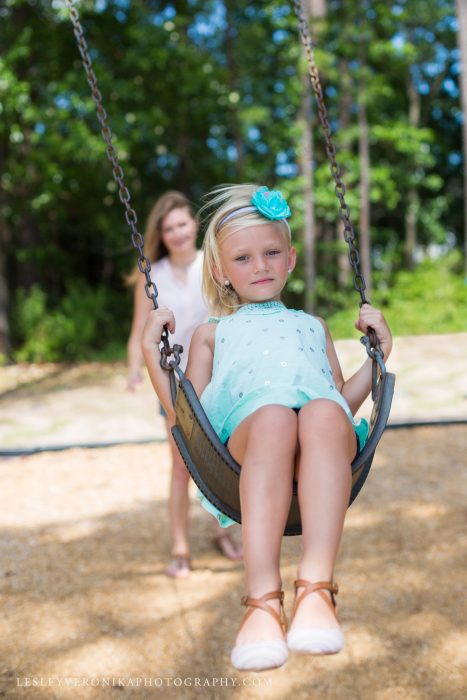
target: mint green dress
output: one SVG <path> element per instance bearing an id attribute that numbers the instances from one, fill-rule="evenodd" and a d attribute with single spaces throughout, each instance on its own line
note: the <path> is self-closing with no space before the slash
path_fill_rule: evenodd
<path id="1" fill-rule="evenodd" d="M 222 442 L 226 442 L 236 427 L 249 415 L 264 405 L 277 404 L 299 409 L 313 399 L 322 398 L 333 400 L 343 408 L 356 431 L 360 448 L 364 446 L 368 433 L 368 423 L 364 419 L 356 423 L 346 401 L 336 387 L 326 352 L 326 340 L 324 328 L 316 318 L 302 311 L 287 309 L 280 301 L 246 304 L 230 316 L 211 318 L 209 322 L 217 322 L 212 377 L 201 396 L 200 401 L 215 431 Z M 229 527 L 235 522 L 221 513 L 198 491 L 198 497 L 205 508 L 216 517 L 222 527 Z"/>

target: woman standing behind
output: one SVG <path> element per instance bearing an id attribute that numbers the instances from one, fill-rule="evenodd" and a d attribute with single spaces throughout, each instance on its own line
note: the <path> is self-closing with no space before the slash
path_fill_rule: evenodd
<path id="1" fill-rule="evenodd" d="M 160 308 L 168 307 L 174 311 L 176 322 L 175 334 L 170 338 L 171 345 L 177 343 L 183 346 L 180 365 L 185 370 L 192 335 L 197 326 L 206 321 L 208 314 L 201 288 L 201 278 L 204 255 L 196 247 L 198 221 L 187 197 L 178 191 L 169 191 L 158 199 L 150 212 L 145 233 L 145 254 L 151 262 L 151 276 L 159 290 L 158 303 Z M 169 515 L 172 545 L 172 557 L 164 573 L 170 577 L 183 578 L 190 574 L 190 562 L 188 532 L 189 498 L 188 494 L 189 474 L 173 439 L 165 411 L 161 408 L 161 414 L 165 417 L 168 440 L 171 448 L 172 464 L 169 505 Z M 128 343 L 128 389 L 133 392 L 142 380 L 141 368 L 143 361 L 140 338 L 148 316 L 153 307 L 145 292 L 145 278 L 137 268 L 128 280 L 134 285 L 134 309 L 132 325 Z M 233 560 L 242 558 L 241 551 L 220 526 L 216 525 L 213 538 L 213 542 L 223 555 Z"/>

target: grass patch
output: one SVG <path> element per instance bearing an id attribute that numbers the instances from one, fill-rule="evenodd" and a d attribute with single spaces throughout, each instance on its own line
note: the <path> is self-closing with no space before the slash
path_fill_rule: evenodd
<path id="1" fill-rule="evenodd" d="M 388 290 L 375 289 L 371 299 L 372 303 L 383 311 L 394 335 L 399 336 L 467 332 L 467 284 L 464 282 L 460 268 L 460 256 L 452 253 L 439 260 L 426 260 L 413 271 L 400 271 L 396 277 L 394 285 Z M 335 313 L 326 320 L 335 339 L 352 337 L 352 330 L 358 314 L 358 305 L 354 304 Z"/>

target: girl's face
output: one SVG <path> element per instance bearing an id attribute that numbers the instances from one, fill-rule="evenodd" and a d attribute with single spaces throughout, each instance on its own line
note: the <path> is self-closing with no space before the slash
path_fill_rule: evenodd
<path id="1" fill-rule="evenodd" d="M 167 214 L 162 221 L 161 234 L 162 241 L 170 254 L 186 253 L 196 248 L 196 238 L 198 227 L 197 221 L 192 217 L 188 208 L 180 208 L 174 209 Z"/>
<path id="2" fill-rule="evenodd" d="M 228 279 L 239 296 L 241 303 L 260 302 L 280 299 L 280 294 L 286 283 L 289 269 L 294 269 L 296 261 L 296 250 L 290 246 L 283 233 L 274 224 L 252 226 L 232 233 L 223 240 L 219 247 L 223 276 L 219 281 L 222 285 Z"/>

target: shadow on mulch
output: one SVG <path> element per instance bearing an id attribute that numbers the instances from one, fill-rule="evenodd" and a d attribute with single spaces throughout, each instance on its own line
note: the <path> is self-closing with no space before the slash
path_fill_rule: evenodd
<path id="1" fill-rule="evenodd" d="M 7 388 L 0 390 L 0 403 L 13 397 L 20 398 L 35 396 L 41 396 L 44 392 L 53 393 L 67 392 L 72 388 L 87 386 L 93 386 L 105 385 L 122 367 L 124 363 L 50 363 L 42 365 L 18 365 L 8 368 L 12 377 L 4 376 L 3 380 Z"/>
<path id="2" fill-rule="evenodd" d="M 456 700 L 464 698 L 462 669 L 466 648 L 458 607 L 462 595 L 463 561 L 459 550 L 465 519 L 465 461 L 467 434 L 465 427 L 409 429 L 385 434 L 368 483 L 349 513 L 335 578 L 340 584 L 340 617 L 346 637 L 346 650 L 335 657 L 291 657 L 284 668 L 263 674 L 236 673 L 227 660 L 242 613 L 238 600 L 244 592 L 242 566 L 219 557 L 211 546 L 211 522 L 199 508 L 191 508 L 190 525 L 194 571 L 188 580 L 175 582 L 162 575 L 169 547 L 163 486 L 154 464 L 155 446 L 135 446 L 30 457 L 24 478 L 30 481 L 57 473 L 53 488 L 36 489 L 36 497 L 48 499 L 35 516 L 18 509 L 17 522 L 2 528 L 0 547 L 4 564 L 3 601 L 6 623 L 0 646 L 2 680 L 0 695 L 7 698 L 86 698 L 90 697 L 151 698 L 161 696 L 191 700 L 202 693 L 211 698 L 323 698 L 330 700 Z M 291 608 L 295 567 L 299 554 L 300 538 L 283 538 L 282 566 L 287 610 Z M 29 678 L 58 681 L 47 687 L 19 687 L 16 682 Z M 15 478 L 11 461 L 2 473 L 2 481 Z M 77 477 L 74 471 L 78 463 L 83 472 Z M 64 687 L 67 678 L 76 684 Z"/>

